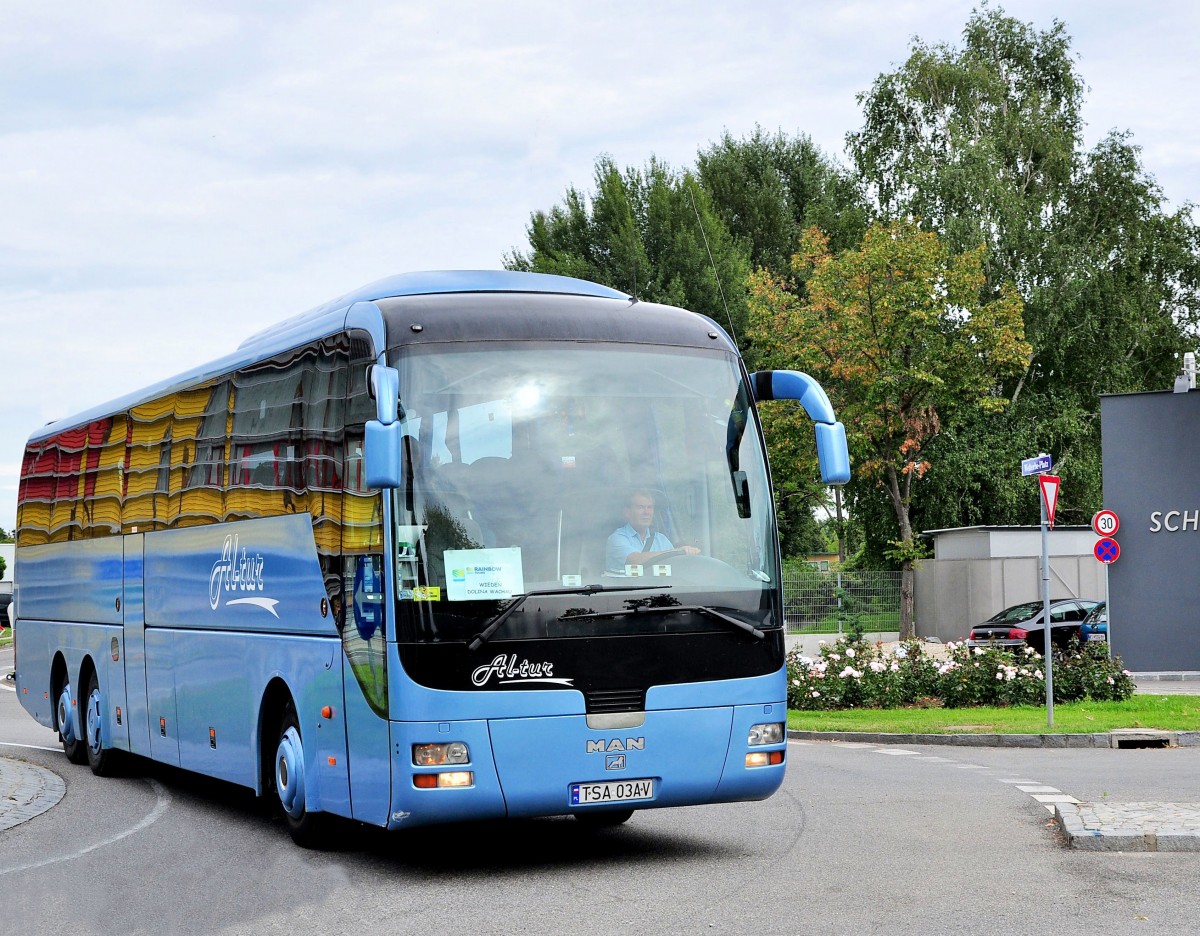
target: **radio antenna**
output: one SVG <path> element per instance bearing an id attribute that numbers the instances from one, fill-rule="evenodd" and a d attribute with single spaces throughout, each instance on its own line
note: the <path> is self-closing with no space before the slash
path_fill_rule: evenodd
<path id="1" fill-rule="evenodd" d="M 703 222 L 697 208 L 692 189 L 689 185 L 688 193 L 698 224 L 718 289 L 729 327 L 735 346 L 739 343 L 731 315 L 724 294 L 721 280 L 714 261 L 706 234 Z"/>

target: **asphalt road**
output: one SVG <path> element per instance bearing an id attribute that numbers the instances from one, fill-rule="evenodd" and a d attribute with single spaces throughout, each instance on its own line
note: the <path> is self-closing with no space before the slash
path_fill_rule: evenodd
<path id="1" fill-rule="evenodd" d="M 568 819 L 461 825 L 390 834 L 347 826 L 336 849 L 315 853 L 294 847 L 281 823 L 263 815 L 246 791 L 139 761 L 126 776 L 101 780 L 53 750 L 54 737 L 23 714 L 12 692 L 0 689 L 0 756 L 17 756 L 62 775 L 68 792 L 48 813 L 0 834 L 0 885 L 8 933 L 242 933 L 671 934 L 698 933 L 1063 934 L 1192 933 L 1200 924 L 1200 853 L 1085 853 L 1065 850 L 1046 808 L 1012 781 L 1037 781 L 1083 799 L 1200 801 L 1200 748 L 1165 750 L 1059 750 L 910 748 L 821 742 L 791 743 L 785 788 L 766 802 L 639 813 L 620 829 L 589 833 Z"/>

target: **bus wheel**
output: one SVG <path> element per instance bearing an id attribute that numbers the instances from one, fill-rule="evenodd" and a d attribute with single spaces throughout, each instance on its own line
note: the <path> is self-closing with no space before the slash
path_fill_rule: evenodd
<path id="1" fill-rule="evenodd" d="M 63 746 L 64 752 L 69 761 L 76 764 L 86 763 L 87 756 L 84 744 L 75 734 L 73 711 L 75 707 L 69 681 L 64 677 L 59 690 L 56 715 L 59 733 Z"/>
<path id="2" fill-rule="evenodd" d="M 279 803 L 290 834 L 295 843 L 306 848 L 315 847 L 320 837 L 321 815 L 306 811 L 305 798 L 304 754 L 298 719 L 293 703 L 289 700 L 284 708 L 274 762 L 274 784 Z"/>
<path id="3" fill-rule="evenodd" d="M 105 748 L 102 728 L 103 720 L 103 699 L 99 688 L 97 674 L 93 671 L 89 676 L 86 696 L 85 731 L 85 747 L 86 759 L 95 775 L 104 776 L 112 774 L 118 757 L 118 752 L 110 748 Z"/>
<path id="4" fill-rule="evenodd" d="M 616 827 L 628 821 L 633 814 L 633 810 L 604 810 L 600 811 L 591 811 L 574 813 L 575 819 L 585 827 L 594 829 Z"/>

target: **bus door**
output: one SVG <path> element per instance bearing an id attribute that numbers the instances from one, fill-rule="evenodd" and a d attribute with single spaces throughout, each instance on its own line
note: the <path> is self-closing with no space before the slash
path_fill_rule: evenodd
<path id="1" fill-rule="evenodd" d="M 148 709 L 144 603 L 144 534 L 131 534 L 123 537 L 123 584 L 121 606 L 124 642 L 123 654 L 126 707 L 123 719 L 127 728 L 130 751 L 141 756 L 151 756 Z"/>
<path id="2" fill-rule="evenodd" d="M 342 641 L 343 691 L 352 812 L 354 818 L 377 825 L 387 824 L 391 801 L 391 747 L 388 700 L 386 607 L 391 600 L 384 554 L 385 497 L 365 484 L 363 456 L 365 422 L 375 417 L 375 404 L 366 392 L 366 370 L 373 357 L 355 341 L 347 388 L 342 485 L 341 582 L 344 598 L 339 619 Z"/>

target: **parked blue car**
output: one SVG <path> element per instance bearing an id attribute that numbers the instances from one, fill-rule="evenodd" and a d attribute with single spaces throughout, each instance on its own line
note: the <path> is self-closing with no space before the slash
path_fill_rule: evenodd
<path id="1" fill-rule="evenodd" d="M 1096 641 L 1107 642 L 1107 608 L 1105 602 L 1101 602 L 1085 617 L 1080 626 L 1080 638 L 1081 642 Z"/>

